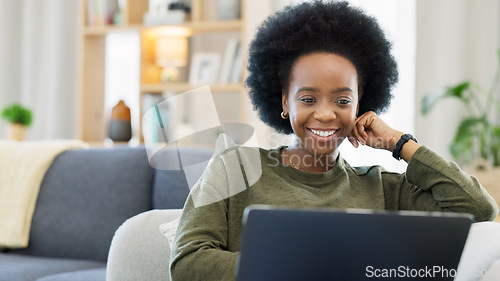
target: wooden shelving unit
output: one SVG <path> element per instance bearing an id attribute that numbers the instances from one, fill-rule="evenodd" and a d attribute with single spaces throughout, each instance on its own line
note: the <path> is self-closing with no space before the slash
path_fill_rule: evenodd
<path id="1" fill-rule="evenodd" d="M 166 91 L 180 93 L 197 87 L 183 81 L 172 83 L 161 83 L 160 78 L 160 68 L 154 64 L 155 55 L 154 46 L 155 38 L 166 28 L 175 28 L 187 31 L 191 37 L 201 34 L 209 36 L 223 32 L 234 32 L 239 34 L 240 41 L 244 41 L 245 23 L 244 0 L 241 0 L 241 18 L 237 20 L 216 20 L 204 18 L 204 0 L 191 0 L 191 15 L 190 20 L 179 24 L 164 26 L 143 26 L 142 21 L 143 15 L 148 11 L 148 0 L 126 0 L 126 7 L 122 12 L 122 21 L 120 25 L 87 26 L 87 0 L 80 0 L 81 9 L 81 37 L 79 66 L 80 72 L 79 85 L 78 116 L 78 138 L 87 142 L 100 143 L 104 141 L 107 136 L 107 120 L 104 115 L 105 87 L 105 48 L 106 36 L 114 32 L 130 31 L 138 33 L 140 38 L 140 89 L 137 95 L 137 101 L 140 105 L 144 93 L 160 95 Z M 243 83 L 223 85 L 219 84 L 210 85 L 211 91 L 226 94 L 244 95 Z M 143 140 L 140 128 L 136 128 L 134 137 Z M 245 42 L 240 42 L 242 46 L 246 46 Z M 242 113 L 241 119 L 245 118 Z M 242 101 L 246 100 L 243 96 Z"/>
<path id="2" fill-rule="evenodd" d="M 164 92 L 170 90 L 170 91 L 181 92 L 187 91 L 196 87 L 187 83 L 153 83 L 149 84 L 144 82 L 141 86 L 141 92 L 156 93 Z M 239 92 L 244 90 L 243 84 L 210 84 L 210 89 L 215 92 Z"/>
<path id="3" fill-rule="evenodd" d="M 199 33 L 208 32 L 216 32 L 238 30 L 242 28 L 242 20 L 228 20 L 226 21 L 215 21 L 193 22 L 188 22 L 180 24 L 170 25 L 168 26 L 173 27 L 177 27 L 189 29 L 191 31 L 195 34 Z M 144 26 L 140 24 L 132 24 L 128 25 L 104 26 L 90 26 L 84 28 L 83 32 L 85 36 L 101 36 L 106 35 L 111 32 L 128 31 L 135 31 L 139 32 L 146 31 L 150 31 L 161 27 L 156 27 Z"/>

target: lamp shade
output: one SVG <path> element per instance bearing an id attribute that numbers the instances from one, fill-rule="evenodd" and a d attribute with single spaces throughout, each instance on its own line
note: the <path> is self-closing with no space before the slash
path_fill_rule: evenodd
<path id="1" fill-rule="evenodd" d="M 156 39 L 156 64 L 161 67 L 182 67 L 187 65 L 188 39 L 185 37 L 160 37 Z"/>

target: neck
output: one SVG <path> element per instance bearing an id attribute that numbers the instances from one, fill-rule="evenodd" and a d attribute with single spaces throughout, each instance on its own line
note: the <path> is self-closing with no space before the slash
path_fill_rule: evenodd
<path id="1" fill-rule="evenodd" d="M 282 150 L 282 161 L 286 164 L 297 169 L 303 170 L 303 171 L 319 173 L 328 171 L 335 166 L 338 155 L 339 154 L 337 149 L 328 154 L 319 154 L 314 151 L 310 151 L 305 148 L 298 146 L 294 145 Z"/>

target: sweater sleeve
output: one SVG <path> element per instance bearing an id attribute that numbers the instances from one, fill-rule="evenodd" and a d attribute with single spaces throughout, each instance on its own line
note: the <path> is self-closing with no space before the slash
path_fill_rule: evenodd
<path id="1" fill-rule="evenodd" d="M 170 273 L 172 281 L 187 280 L 214 280 L 221 281 L 234 279 L 236 264 L 238 253 L 228 251 L 228 201 L 229 193 L 228 188 L 230 177 L 224 166 L 228 165 L 220 158 L 215 158 L 207 167 L 201 177 L 192 189 L 184 207 L 176 233 L 175 239 L 171 251 Z"/>
<path id="2" fill-rule="evenodd" d="M 227 225 L 225 212 L 226 208 L 224 202 L 219 202 L 201 207 L 194 207 L 192 196 L 186 203 L 180 222 L 171 254 L 170 272 L 172 281 L 183 280 L 234 280 L 234 271 L 236 267 L 237 254 L 226 250 L 227 244 Z"/>
<path id="3" fill-rule="evenodd" d="M 465 213 L 469 213 L 474 215 L 476 221 L 483 221 L 492 220 L 498 215 L 498 207 L 494 200 L 480 184 L 476 178 L 465 173 L 455 163 L 447 161 L 423 145 L 415 153 L 409 161 L 406 173 L 406 180 L 402 181 L 401 186 L 399 202 L 401 209 L 428 211 L 447 211 Z"/>

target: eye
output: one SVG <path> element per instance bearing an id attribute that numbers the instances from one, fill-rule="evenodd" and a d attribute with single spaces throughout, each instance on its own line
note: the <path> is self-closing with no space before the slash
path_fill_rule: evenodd
<path id="1" fill-rule="evenodd" d="M 312 98 L 308 97 L 302 97 L 298 99 L 300 100 L 300 101 L 306 104 L 311 104 L 315 102 L 316 101 Z"/>
<path id="2" fill-rule="evenodd" d="M 347 105 L 351 103 L 351 100 L 347 99 L 340 99 L 342 100 L 337 100 L 336 103 L 340 105 Z"/>

